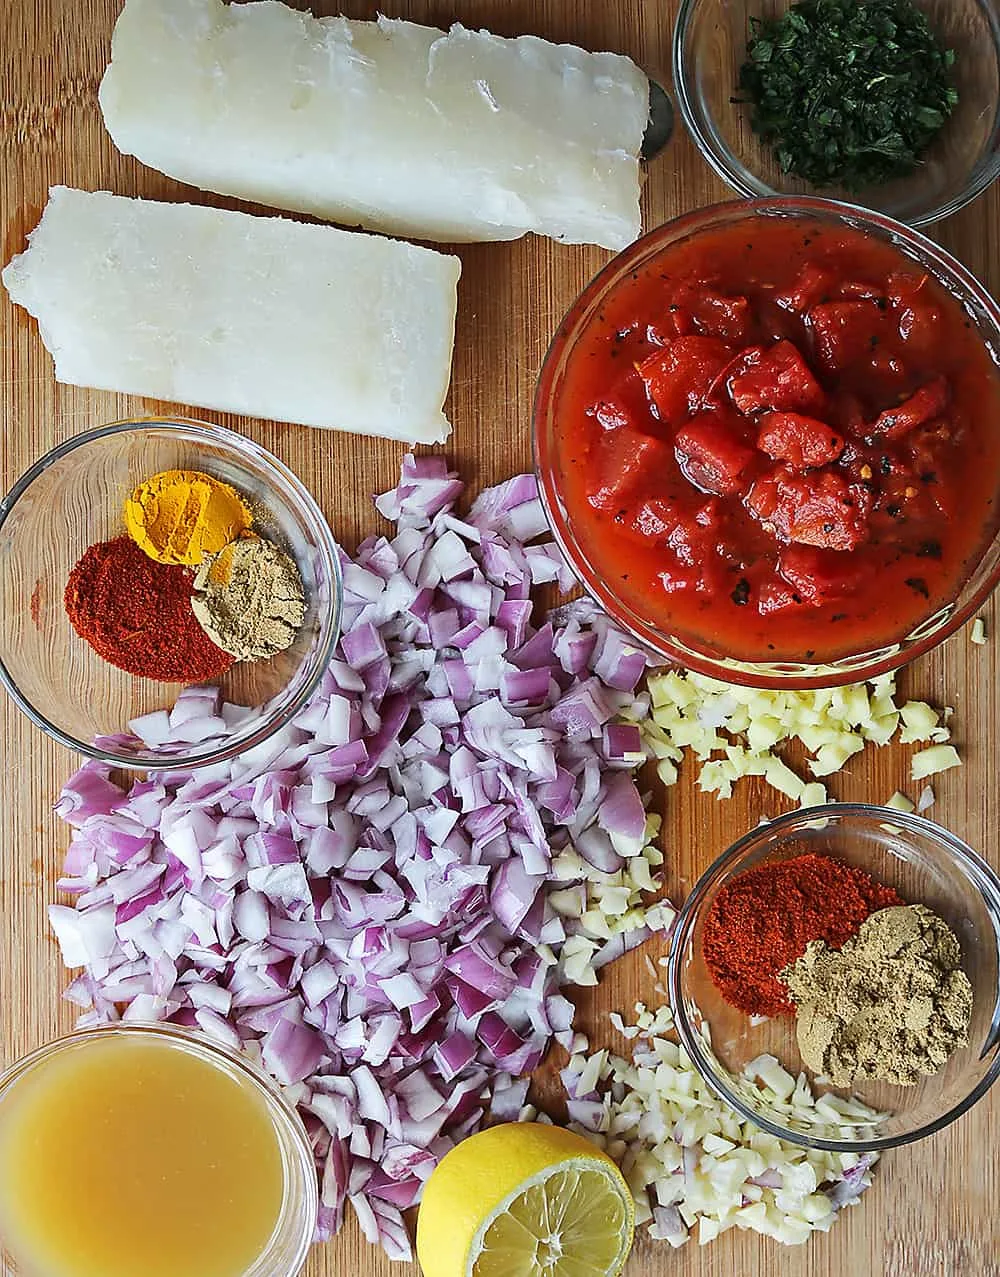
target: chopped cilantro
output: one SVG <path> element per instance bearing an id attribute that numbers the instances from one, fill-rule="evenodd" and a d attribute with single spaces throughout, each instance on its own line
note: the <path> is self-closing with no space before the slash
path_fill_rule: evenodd
<path id="1" fill-rule="evenodd" d="M 842 186 L 854 191 L 910 174 L 957 105 L 958 95 L 950 80 L 955 53 L 942 47 L 923 13 L 909 0 L 798 0 L 780 19 L 751 19 L 752 34 L 738 84 L 752 106 L 751 127 L 773 147 L 782 171 L 803 178 L 816 187 Z"/>

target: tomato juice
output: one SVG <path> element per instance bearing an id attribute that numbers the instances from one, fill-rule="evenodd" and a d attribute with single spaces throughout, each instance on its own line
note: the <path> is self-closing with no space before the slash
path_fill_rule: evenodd
<path id="1" fill-rule="evenodd" d="M 953 600 L 996 532 L 1000 481 L 1000 375 L 975 324 L 957 299 L 916 261 L 881 239 L 817 217 L 761 217 L 703 231 L 667 247 L 618 282 L 568 354 L 553 409 L 555 466 L 567 521 L 595 574 L 640 617 L 700 649 L 743 660 L 824 662 L 894 643 Z"/>

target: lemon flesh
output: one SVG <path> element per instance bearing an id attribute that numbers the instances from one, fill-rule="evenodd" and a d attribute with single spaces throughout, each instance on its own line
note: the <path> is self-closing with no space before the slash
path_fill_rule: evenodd
<path id="1" fill-rule="evenodd" d="M 472 1258 L 471 1277 L 524 1277 L 529 1273 L 541 1277 L 601 1277 L 618 1272 L 626 1256 L 630 1240 L 629 1211 L 625 1200 L 604 1171 L 580 1167 L 545 1173 L 497 1214 L 485 1231 L 479 1253 Z"/>
<path id="2" fill-rule="evenodd" d="M 552 1125 L 511 1123 L 487 1129 L 462 1142 L 445 1156 L 426 1184 L 417 1223 L 417 1252 L 425 1277 L 617 1277 L 632 1245 L 635 1205 L 620 1171 L 611 1158 L 580 1136 Z"/>

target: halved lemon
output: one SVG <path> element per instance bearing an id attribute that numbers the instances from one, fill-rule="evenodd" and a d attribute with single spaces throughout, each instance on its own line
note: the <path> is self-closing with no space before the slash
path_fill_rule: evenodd
<path id="1" fill-rule="evenodd" d="M 634 1202 L 620 1171 L 611 1158 L 579 1135 L 547 1124 L 515 1123 L 492 1127 L 462 1142 L 444 1157 L 425 1186 L 417 1223 L 417 1252 L 425 1277 L 617 1277 L 633 1244 Z"/>

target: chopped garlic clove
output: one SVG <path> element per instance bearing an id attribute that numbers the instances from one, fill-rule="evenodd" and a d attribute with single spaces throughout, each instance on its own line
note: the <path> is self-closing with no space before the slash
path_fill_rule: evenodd
<path id="1" fill-rule="evenodd" d="M 911 760 L 911 778 L 915 781 L 924 779 L 928 777 L 962 765 L 962 761 L 954 746 L 941 744 L 932 746 L 915 754 Z"/>

